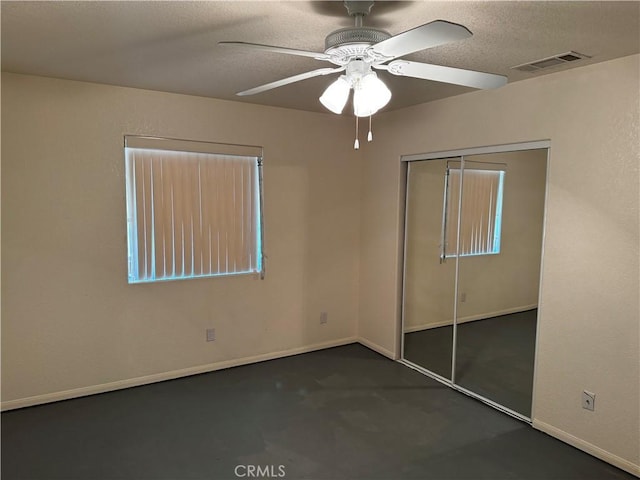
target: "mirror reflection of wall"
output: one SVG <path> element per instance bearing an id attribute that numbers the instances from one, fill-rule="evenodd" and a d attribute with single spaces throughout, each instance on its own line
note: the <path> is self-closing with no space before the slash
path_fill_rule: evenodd
<path id="1" fill-rule="evenodd" d="M 404 322 L 404 358 L 447 379 L 451 378 L 452 359 L 453 321 L 455 298 L 455 262 L 441 262 L 442 230 L 443 213 L 442 208 L 445 191 L 445 177 L 448 159 L 419 161 L 410 163 L 408 173 L 405 244 L 405 266 L 403 318 Z"/>
<path id="2" fill-rule="evenodd" d="M 471 155 L 460 158 L 414 161 L 409 164 L 407 182 L 403 319 L 403 358 L 481 397 L 527 417 L 531 415 L 531 403 L 546 182 L 547 148 L 493 154 Z"/>

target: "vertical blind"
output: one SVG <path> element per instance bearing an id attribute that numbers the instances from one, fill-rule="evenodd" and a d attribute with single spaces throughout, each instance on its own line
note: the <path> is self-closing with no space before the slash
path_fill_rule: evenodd
<path id="1" fill-rule="evenodd" d="M 462 195 L 460 204 L 461 169 L 448 169 L 447 178 L 447 193 L 445 223 L 445 256 L 456 256 L 456 250 L 458 223 L 460 223 L 460 256 L 470 255 L 493 254 L 500 252 L 504 170 L 494 170 L 464 169 L 462 184 Z M 457 220 L 460 212 L 460 222 Z"/>
<path id="2" fill-rule="evenodd" d="M 257 157 L 141 148 L 126 148 L 128 226 L 129 242 L 129 282 L 136 282 L 255 272 L 261 272 L 261 242 L 259 164 Z"/>

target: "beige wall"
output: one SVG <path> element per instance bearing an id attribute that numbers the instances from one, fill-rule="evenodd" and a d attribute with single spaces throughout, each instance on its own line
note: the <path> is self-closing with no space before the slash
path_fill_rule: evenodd
<path id="1" fill-rule="evenodd" d="M 470 321 L 529 309 L 537 306 L 538 298 L 545 194 L 547 149 L 465 156 L 465 160 L 471 162 L 504 163 L 505 167 L 503 214 L 500 254 L 461 257 L 459 269 L 459 289 L 458 322 Z M 455 268 L 455 258 L 449 258 L 444 264 L 439 261 L 446 160 L 428 160 L 412 163 L 408 193 L 405 290 L 403 315 L 405 331 L 414 331 L 453 323 Z M 466 168 L 473 168 L 473 163 L 467 163 Z"/>
<path id="2" fill-rule="evenodd" d="M 362 214 L 360 335 L 385 350 L 397 353 L 399 336 L 400 218 L 403 190 L 399 155 L 547 139 L 551 141 L 546 225 L 533 415 L 534 425 L 628 469 L 640 472 L 639 258 L 639 55 L 522 81 L 497 90 L 477 92 L 380 115 L 377 121 L 377 143 L 364 149 Z M 595 413 L 581 408 L 580 397 L 584 388 L 597 394 Z"/>
<path id="3" fill-rule="evenodd" d="M 153 380 L 212 368 L 279 352 L 289 352 L 355 340 L 358 308 L 359 218 L 359 158 L 352 148 L 352 122 L 332 115 L 316 114 L 195 97 L 4 73 L 2 79 L 2 396 L 3 407 L 56 398 L 61 391 L 90 393 L 104 386 L 126 386 L 131 379 Z M 245 276 L 127 285 L 127 265 L 123 134 L 143 134 L 264 146 L 266 280 Z M 205 328 L 216 328 L 217 341 L 205 343 Z M 320 325 L 320 311 L 328 311 L 328 324 Z"/>

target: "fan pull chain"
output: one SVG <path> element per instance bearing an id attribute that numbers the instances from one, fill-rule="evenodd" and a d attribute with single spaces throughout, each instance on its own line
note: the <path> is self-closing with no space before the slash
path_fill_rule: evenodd
<path id="1" fill-rule="evenodd" d="M 372 117 L 370 114 L 369 121 L 369 129 L 367 139 L 368 142 L 371 142 L 373 138 L 372 133 L 371 127 L 372 123 Z"/>
<path id="2" fill-rule="evenodd" d="M 355 136 L 354 149 L 357 150 L 359 149 L 358 130 L 358 116 L 356 116 L 355 119 L 356 120 L 355 125 L 356 130 L 355 131 Z"/>

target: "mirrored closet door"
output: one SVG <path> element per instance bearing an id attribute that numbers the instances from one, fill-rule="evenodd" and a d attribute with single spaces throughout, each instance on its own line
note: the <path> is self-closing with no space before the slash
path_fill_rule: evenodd
<path id="1" fill-rule="evenodd" d="M 531 406 L 546 183 L 547 148 L 443 159 L 414 161 L 408 165 L 405 234 L 405 258 L 403 316 L 403 359 L 427 373 L 493 405 L 523 418 L 531 418 Z"/>
<path id="2" fill-rule="evenodd" d="M 442 234 L 443 212 L 441 207 L 446 201 L 445 182 L 449 159 L 412 162 L 408 165 L 408 179 L 406 203 L 405 260 L 403 312 L 403 358 L 445 379 L 450 379 L 452 371 L 453 331 L 455 300 L 455 262 L 446 262 L 442 250 L 443 241 Z"/>

